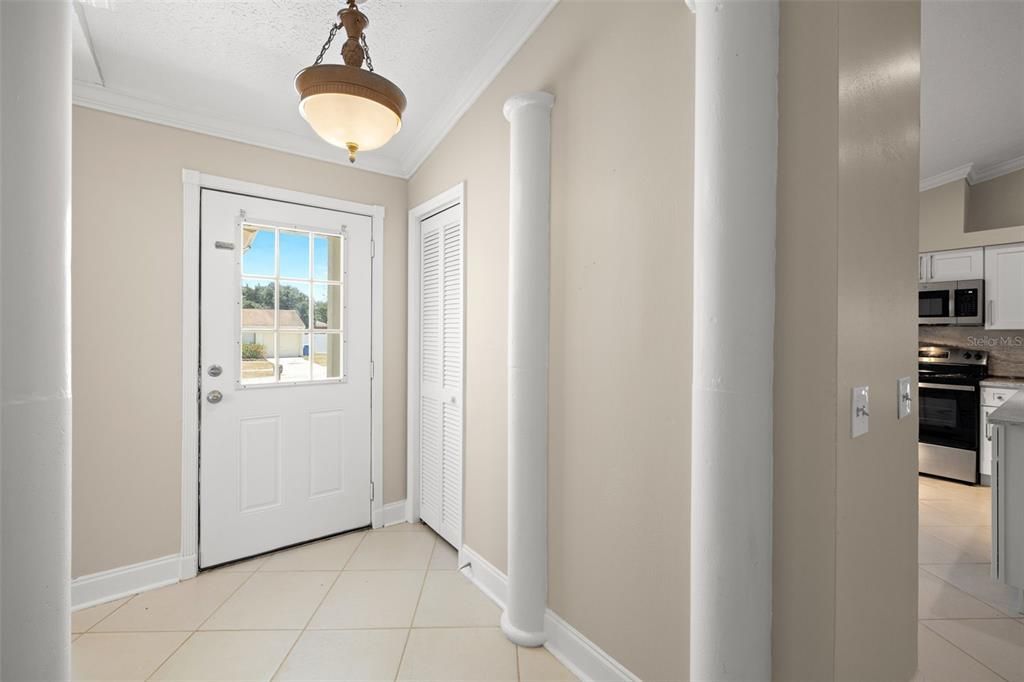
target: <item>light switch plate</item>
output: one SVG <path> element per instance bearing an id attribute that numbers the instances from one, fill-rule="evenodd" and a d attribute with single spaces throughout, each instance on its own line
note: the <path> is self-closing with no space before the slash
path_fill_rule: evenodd
<path id="1" fill-rule="evenodd" d="M 867 433 L 869 429 L 869 390 L 867 386 L 861 386 L 852 388 L 851 413 L 851 436 L 855 438 Z"/>
<path id="2" fill-rule="evenodd" d="M 910 415 L 912 410 L 912 400 L 911 377 L 898 378 L 898 392 L 897 396 L 898 412 L 898 419 L 902 419 Z"/>

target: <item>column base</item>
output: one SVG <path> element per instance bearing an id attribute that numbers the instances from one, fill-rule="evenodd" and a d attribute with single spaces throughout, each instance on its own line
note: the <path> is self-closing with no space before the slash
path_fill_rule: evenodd
<path id="1" fill-rule="evenodd" d="M 502 613 L 500 620 L 501 629 L 510 641 L 520 646 L 529 647 L 539 647 L 544 645 L 547 639 L 545 632 L 530 632 L 522 630 L 512 625 L 509 621 L 508 612 L 506 611 Z"/>

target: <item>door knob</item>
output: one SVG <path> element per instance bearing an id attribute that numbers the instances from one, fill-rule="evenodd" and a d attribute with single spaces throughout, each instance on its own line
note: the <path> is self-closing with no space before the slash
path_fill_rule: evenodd
<path id="1" fill-rule="evenodd" d="M 218 390 L 213 390 L 208 393 L 206 398 L 209 403 L 214 404 L 218 403 L 223 399 L 223 394 Z"/>

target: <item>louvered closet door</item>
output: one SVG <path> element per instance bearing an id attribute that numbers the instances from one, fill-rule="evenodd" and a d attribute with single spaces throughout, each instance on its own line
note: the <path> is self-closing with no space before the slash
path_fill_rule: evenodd
<path id="1" fill-rule="evenodd" d="M 421 299 L 420 456 L 420 517 L 456 548 L 461 546 L 462 513 L 463 327 L 463 232 L 459 205 L 447 209 L 423 221 L 421 243 Z"/>

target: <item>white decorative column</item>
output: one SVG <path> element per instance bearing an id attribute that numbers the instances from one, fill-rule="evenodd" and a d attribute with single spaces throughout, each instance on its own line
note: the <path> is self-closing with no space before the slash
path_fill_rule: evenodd
<path id="1" fill-rule="evenodd" d="M 2 409 L 0 444 L 0 676 L 4 680 L 69 680 L 70 494 L 71 395 L 70 387 L 71 35 L 72 7 L 69 1 L 0 1 L 0 299 L 0 402 Z"/>
<path id="2" fill-rule="evenodd" d="M 547 594 L 547 554 L 548 374 L 550 252 L 550 151 L 552 95 L 541 91 L 513 95 L 504 105 L 504 115 L 511 125 L 509 230 L 508 409 L 508 589 L 506 609 L 501 619 L 502 629 L 512 642 L 525 646 L 540 646 L 545 642 L 544 623 Z"/>
<path id="3" fill-rule="evenodd" d="M 695 197 L 694 236 L 694 335 L 692 421 L 690 680 L 771 680 L 772 530 L 772 403 L 777 135 L 778 1 L 697 0 L 696 5 Z"/>

